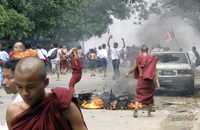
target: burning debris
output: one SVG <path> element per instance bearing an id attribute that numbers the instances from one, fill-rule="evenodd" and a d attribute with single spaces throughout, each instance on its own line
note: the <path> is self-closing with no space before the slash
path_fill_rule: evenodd
<path id="1" fill-rule="evenodd" d="M 144 107 L 141 103 L 137 102 L 134 103 L 132 102 L 128 104 L 128 108 L 131 109 L 142 109 Z"/>
<path id="2" fill-rule="evenodd" d="M 89 109 L 100 109 L 104 108 L 104 103 L 102 99 L 97 96 L 92 96 L 91 100 L 89 102 L 85 100 L 83 102 L 81 105 L 82 108 Z"/>
<path id="3" fill-rule="evenodd" d="M 92 93 L 88 93 L 80 94 L 78 96 L 80 106 L 84 109 L 105 109 L 114 110 L 121 109 L 119 110 L 136 109 L 142 109 L 144 107 L 141 103 L 135 102 L 133 100 L 133 96 L 127 95 L 122 95 L 117 97 L 116 95 L 112 93 L 112 89 L 109 94 L 109 92 L 105 92 L 99 96 Z"/>

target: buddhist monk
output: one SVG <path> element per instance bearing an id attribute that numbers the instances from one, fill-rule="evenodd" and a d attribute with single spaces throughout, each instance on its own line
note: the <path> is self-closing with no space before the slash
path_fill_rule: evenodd
<path id="1" fill-rule="evenodd" d="M 50 90 L 52 91 L 46 92 L 45 89 L 49 84 L 49 80 L 47 77 L 47 73 L 45 68 L 45 64 L 39 59 L 35 57 L 28 57 L 20 60 L 15 69 L 14 78 L 15 76 L 15 83 L 18 89 L 18 91 L 21 96 L 23 101 L 12 104 L 8 106 L 6 114 L 6 119 L 9 130 L 88 130 L 84 122 L 82 114 L 80 110 L 74 102 L 72 102 L 73 88 L 69 89 L 63 88 L 57 88 Z"/>
<path id="2" fill-rule="evenodd" d="M 71 52 L 72 51 L 70 56 L 72 72 L 72 76 L 69 83 L 69 87 L 74 87 L 76 83 L 77 83 L 81 80 L 82 74 L 82 70 L 83 66 L 81 62 L 80 58 L 78 54 L 78 49 L 76 48 L 72 48 Z"/>
<path id="3" fill-rule="evenodd" d="M 153 97 L 154 97 L 155 88 L 156 84 L 155 84 L 156 82 L 158 87 L 159 85 L 159 84 L 156 72 L 156 64 L 158 60 L 158 58 L 148 53 L 148 48 L 145 44 L 141 47 L 141 51 L 138 55 L 136 59 L 136 63 L 133 67 L 127 74 L 127 76 L 132 73 L 134 73 L 135 78 L 137 79 L 136 94 L 136 104 L 138 104 L 147 108 L 148 112 L 148 116 L 151 116 L 152 108 L 154 101 Z M 137 117 L 137 109 L 135 109 L 134 113 L 134 117 Z"/>
<path id="4" fill-rule="evenodd" d="M 13 47 L 13 51 L 25 51 L 26 49 L 25 45 L 21 42 L 16 42 Z"/>
<path id="5" fill-rule="evenodd" d="M 30 48 L 26 48 L 24 43 L 20 42 L 16 42 L 13 47 L 13 52 L 12 50 L 9 54 L 11 59 L 21 59 L 27 57 L 35 57 L 33 56 L 37 57 L 38 55 L 37 56 L 37 51 Z"/>

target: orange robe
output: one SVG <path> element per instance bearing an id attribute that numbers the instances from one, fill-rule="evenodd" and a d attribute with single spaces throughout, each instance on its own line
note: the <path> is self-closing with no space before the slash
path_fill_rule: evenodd
<path id="1" fill-rule="evenodd" d="M 32 49 L 28 49 L 25 51 L 13 51 L 9 53 L 11 54 L 9 54 L 12 60 L 13 59 L 21 59 L 27 57 L 37 57 L 37 51 Z"/>

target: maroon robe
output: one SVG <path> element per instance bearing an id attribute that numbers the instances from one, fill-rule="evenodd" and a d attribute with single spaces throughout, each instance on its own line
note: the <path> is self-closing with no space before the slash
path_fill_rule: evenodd
<path id="1" fill-rule="evenodd" d="M 154 56 L 147 54 L 149 55 L 143 55 L 142 53 L 140 54 L 139 54 L 136 60 L 137 67 L 138 73 L 139 74 L 134 77 L 137 77 L 136 97 L 136 101 L 137 101 L 145 105 L 149 105 L 154 103 L 153 96 L 154 96 L 155 88 L 154 80 L 156 73 L 156 64 L 158 60 L 158 58 Z"/>
<path id="2" fill-rule="evenodd" d="M 72 58 L 71 63 L 72 72 L 72 76 L 69 83 L 69 87 L 74 87 L 76 83 L 77 83 L 81 80 L 82 74 L 82 70 L 83 66 L 79 57 L 78 59 Z"/>
<path id="3" fill-rule="evenodd" d="M 11 123 L 11 130 L 72 130 L 70 125 L 69 121 L 64 118 L 62 113 L 64 109 L 68 108 L 71 102 L 74 90 L 73 88 L 68 89 L 64 88 L 56 88 L 52 90 L 52 93 L 47 96 L 41 103 L 37 104 L 34 108 L 30 108 L 16 117 Z"/>

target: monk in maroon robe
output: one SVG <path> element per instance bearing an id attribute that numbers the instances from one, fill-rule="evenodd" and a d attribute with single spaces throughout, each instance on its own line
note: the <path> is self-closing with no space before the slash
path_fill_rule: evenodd
<path id="1" fill-rule="evenodd" d="M 72 97 L 74 90 L 73 88 L 56 88 L 48 92 L 45 89 L 49 82 L 46 71 L 44 62 L 37 58 L 31 57 L 20 60 L 17 65 L 15 71 L 15 83 L 18 89 L 19 93 L 24 100 L 13 104 L 10 104 L 7 110 L 6 119 L 9 130 L 88 130 L 84 122 L 82 114 L 80 110 L 74 102 L 72 102 Z"/>
<path id="2" fill-rule="evenodd" d="M 133 69 L 129 71 L 127 75 L 134 72 L 134 76 L 137 80 L 136 93 L 136 102 L 141 104 L 142 106 L 146 106 L 148 109 L 148 114 L 150 117 L 152 109 L 152 107 L 153 103 L 154 105 L 154 98 L 153 100 L 155 89 L 155 82 L 158 83 L 157 77 L 156 74 L 156 66 L 158 59 L 158 58 L 149 54 L 148 53 L 148 47 L 144 45 L 143 45 L 139 54 L 136 59 L 136 64 L 133 68 Z"/>
<path id="3" fill-rule="evenodd" d="M 83 66 L 80 59 L 78 55 L 78 49 L 74 48 L 72 49 L 71 60 L 72 75 L 72 76 L 69 83 L 69 87 L 74 87 L 76 83 L 77 83 L 81 80 L 82 74 L 82 70 Z"/>

